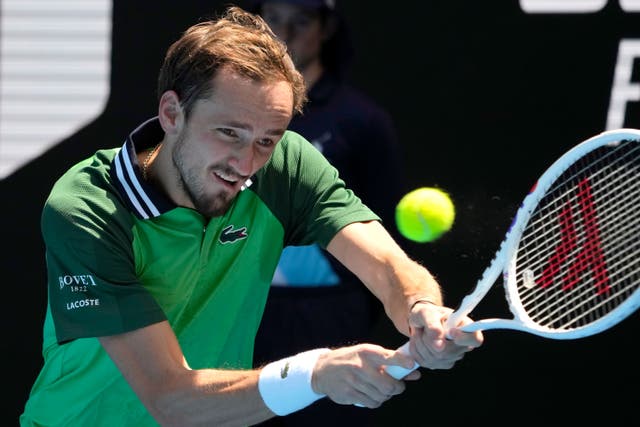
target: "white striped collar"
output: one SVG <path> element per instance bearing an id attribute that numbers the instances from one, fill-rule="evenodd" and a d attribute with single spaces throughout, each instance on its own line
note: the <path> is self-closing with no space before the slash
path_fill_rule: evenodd
<path id="1" fill-rule="evenodd" d="M 137 150 L 141 151 L 152 147 L 162 140 L 164 133 L 156 116 L 146 121 L 136 128 L 127 138 L 122 148 L 113 159 L 111 174 L 123 198 L 137 217 L 145 219 L 156 217 L 169 210 L 174 208 L 175 204 L 143 179 L 140 165 L 137 156 Z"/>

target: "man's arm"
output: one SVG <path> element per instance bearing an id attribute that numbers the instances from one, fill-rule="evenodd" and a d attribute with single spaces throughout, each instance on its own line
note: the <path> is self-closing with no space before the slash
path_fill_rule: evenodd
<path id="1" fill-rule="evenodd" d="M 212 425 L 248 425 L 268 419 L 274 415 L 265 405 L 258 391 L 259 370 L 235 371 L 206 369 L 196 370 L 189 368 L 175 335 L 169 324 L 165 321 L 126 333 L 98 338 L 100 342 L 151 415 L 162 425 L 188 426 L 208 423 Z"/>
<path id="2" fill-rule="evenodd" d="M 277 415 L 279 410 L 290 411 L 300 409 L 308 404 L 302 401 L 298 407 L 295 399 L 311 392 L 327 396 L 335 402 L 345 404 L 358 404 L 371 408 L 377 407 L 390 398 L 405 391 L 404 383 L 384 374 L 384 365 L 414 366 L 412 359 L 395 351 L 368 344 L 323 351 L 315 358 L 296 356 L 277 361 L 257 370 L 190 369 L 173 331 L 166 321 L 121 334 L 99 338 L 100 342 L 148 411 L 161 425 L 186 427 L 194 425 L 239 426 L 255 424 Z M 291 386 L 279 382 L 286 377 L 293 378 L 296 368 L 309 362 L 310 382 L 301 388 L 299 382 Z M 407 379 L 418 379 L 421 375 L 414 371 Z M 272 390 L 269 398 L 264 398 L 266 391 Z M 297 362 L 287 363 L 294 358 Z M 272 402 L 268 407 L 266 401 Z"/>
<path id="3" fill-rule="evenodd" d="M 411 337 L 411 354 L 420 365 L 434 369 L 449 368 L 468 351 L 482 344 L 483 336 L 481 332 L 465 333 L 457 329 L 451 331 L 451 340 L 447 340 L 444 322 L 452 310 L 443 306 L 442 296 L 440 286 L 427 269 L 409 258 L 378 221 L 361 223 L 353 223 L 340 230 L 327 246 L 328 251 L 360 278 L 360 279 L 382 303 L 388 316 L 400 332 Z M 466 317 L 461 324 L 472 322 Z"/>

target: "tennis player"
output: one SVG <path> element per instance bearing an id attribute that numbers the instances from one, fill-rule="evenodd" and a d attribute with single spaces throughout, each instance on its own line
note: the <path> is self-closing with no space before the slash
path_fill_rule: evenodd
<path id="1" fill-rule="evenodd" d="M 355 404 L 374 409 L 405 390 L 404 381 L 395 379 L 384 372 L 385 365 L 413 366 L 414 361 L 430 369 L 449 369 L 467 352 L 482 343 L 483 335 L 452 330 L 452 340 L 446 340 L 442 322 L 452 310 L 443 306 L 439 285 L 425 268 L 408 258 L 379 223 L 379 218 L 346 187 L 333 166 L 302 136 L 286 130 L 293 114 L 300 111 L 306 100 L 304 84 L 286 51 L 261 18 L 231 6 L 219 19 L 196 24 L 169 48 L 160 73 L 158 114 L 131 132 L 121 147 L 102 150 L 71 168 L 55 184 L 43 209 L 42 222 L 48 272 L 48 307 L 44 324 L 43 365 L 20 418 L 21 426 L 137 426 L 248 425 L 299 410 L 326 396 L 338 404 Z M 373 344 L 308 350 L 251 370 L 253 344 L 274 270 L 284 246 L 310 244 L 317 242 L 357 275 L 381 302 L 397 329 L 411 340 L 411 357 Z M 415 380 L 421 376 L 416 370 L 404 379 Z"/>

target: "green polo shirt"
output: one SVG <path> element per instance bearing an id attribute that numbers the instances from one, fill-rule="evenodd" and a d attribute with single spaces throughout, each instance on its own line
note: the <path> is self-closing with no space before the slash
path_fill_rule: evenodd
<path id="1" fill-rule="evenodd" d="M 284 246 L 317 243 L 324 247 L 341 228 L 353 222 L 379 220 L 345 185 L 338 173 L 316 149 L 298 134 L 287 131 L 267 164 L 248 181 L 225 215 L 208 220 L 192 209 L 177 206 L 142 179 L 136 153 L 154 145 L 162 138 L 162 131 L 155 117 L 134 130 L 121 148 L 99 151 L 92 157 L 75 165 L 57 181 L 43 209 L 42 222 L 48 272 L 48 307 L 45 320 L 43 349 L 44 365 L 33 387 L 21 419 L 22 425 L 73 426 L 157 426 L 137 398 L 95 337 L 122 333 L 165 320 L 169 320 L 191 368 L 251 368 L 255 334 L 260 322 L 273 273 Z"/>

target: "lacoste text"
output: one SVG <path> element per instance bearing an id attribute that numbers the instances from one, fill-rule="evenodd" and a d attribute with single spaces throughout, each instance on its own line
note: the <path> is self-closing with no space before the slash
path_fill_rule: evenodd
<path id="1" fill-rule="evenodd" d="M 66 303 L 66 309 L 69 310 L 86 307 L 92 306 L 96 306 L 100 305 L 100 303 L 99 299 L 81 299 L 83 300 L 78 300 Z"/>

